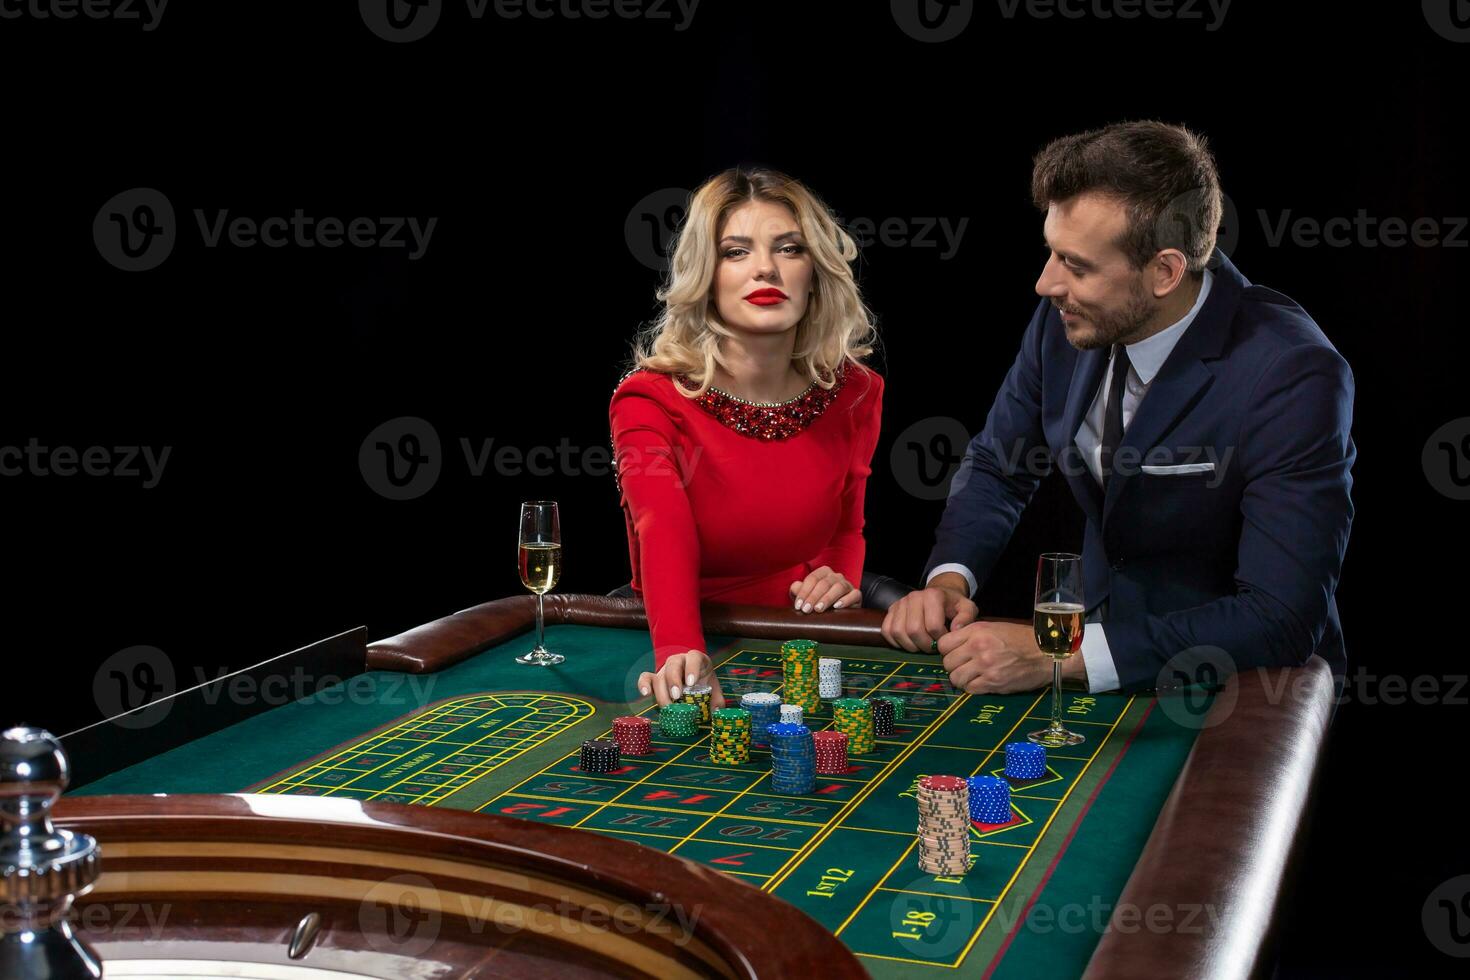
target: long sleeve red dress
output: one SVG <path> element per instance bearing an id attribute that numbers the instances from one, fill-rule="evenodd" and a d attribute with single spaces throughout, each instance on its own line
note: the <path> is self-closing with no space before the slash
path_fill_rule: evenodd
<path id="1" fill-rule="evenodd" d="M 778 606 L 790 603 L 789 585 L 826 564 L 859 586 L 865 550 L 863 535 L 865 486 L 879 435 L 883 378 L 864 366 L 844 362 L 831 390 L 814 385 L 795 399 L 773 406 L 744 402 L 713 388 L 695 400 L 674 390 L 683 380 L 651 370 L 634 371 L 621 382 L 611 400 L 610 417 L 617 476 L 625 515 L 634 592 L 644 599 L 655 649 L 655 670 L 671 655 L 705 648 L 699 609 L 700 600 Z"/>

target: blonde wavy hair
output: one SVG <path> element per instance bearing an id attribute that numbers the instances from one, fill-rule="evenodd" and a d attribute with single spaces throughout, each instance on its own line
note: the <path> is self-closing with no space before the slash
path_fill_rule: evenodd
<path id="1" fill-rule="evenodd" d="M 698 397 L 709 387 L 715 366 L 728 367 L 721 350 L 721 341 L 735 333 L 721 322 L 711 293 L 719 254 L 719 231 L 730 212 L 749 202 L 764 201 L 784 206 L 795 216 L 804 242 L 814 260 L 813 293 L 796 331 L 793 360 L 799 372 L 826 390 L 834 386 L 836 369 L 845 361 L 857 363 L 872 353 L 876 335 L 873 318 L 862 299 L 851 267 L 858 254 L 856 244 L 821 200 L 797 180 L 774 170 L 731 168 L 710 179 L 692 195 L 688 212 L 679 230 L 668 278 L 657 294 L 663 312 L 640 332 L 634 344 L 633 366 L 685 377 L 699 386 L 693 391 L 674 385 L 686 397 Z"/>

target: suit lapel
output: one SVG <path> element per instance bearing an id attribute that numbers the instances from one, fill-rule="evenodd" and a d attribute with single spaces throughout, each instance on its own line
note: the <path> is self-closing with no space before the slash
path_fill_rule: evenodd
<path id="1" fill-rule="evenodd" d="M 1075 444 L 1076 436 L 1088 408 L 1093 401 L 1108 360 L 1108 350 L 1081 350 L 1076 360 L 1064 412 L 1064 431 L 1067 441 L 1065 448 L 1067 453 L 1081 455 Z M 1103 501 L 1101 493 L 1089 470 L 1084 466 L 1066 466 L 1064 471 L 1076 497 L 1094 524 L 1101 525 Z"/>
<path id="2" fill-rule="evenodd" d="M 1141 462 L 1146 454 L 1200 398 L 1214 377 L 1205 362 L 1221 356 L 1238 305 L 1242 288 L 1248 284 L 1229 260 L 1218 252 L 1220 263 L 1213 271 L 1214 278 L 1210 295 L 1195 319 L 1185 331 L 1155 377 L 1124 433 L 1118 452 L 1128 454 L 1124 458 Z M 1117 500 L 1139 471 L 1137 465 L 1131 465 L 1109 478 L 1101 519 L 1106 521 Z"/>

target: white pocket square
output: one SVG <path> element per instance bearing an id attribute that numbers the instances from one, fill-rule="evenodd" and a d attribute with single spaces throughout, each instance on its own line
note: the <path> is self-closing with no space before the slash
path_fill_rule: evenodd
<path id="1" fill-rule="evenodd" d="M 1216 465 L 1212 462 L 1204 462 L 1202 463 L 1195 463 L 1171 465 L 1142 465 L 1141 469 L 1144 474 L 1169 476 L 1199 473 L 1214 472 Z"/>

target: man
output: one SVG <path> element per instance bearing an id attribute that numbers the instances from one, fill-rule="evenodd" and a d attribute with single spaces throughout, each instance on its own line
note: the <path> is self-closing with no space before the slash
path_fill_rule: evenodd
<path id="1" fill-rule="evenodd" d="M 1044 238 L 1050 254 L 1035 289 L 1042 298 L 1022 338 L 1019 354 L 953 481 L 921 588 L 888 608 L 882 633 L 896 647 L 940 653 L 954 685 L 970 693 L 1031 691 L 1051 682 L 1051 661 L 1040 653 L 1030 626 L 979 622 L 973 596 L 997 562 L 1038 482 L 1051 465 L 1061 468 L 1087 520 L 1082 553 L 1088 620 L 1080 655 L 1065 662 L 1064 676 L 1094 692 L 1154 689 L 1183 657 L 1233 667 L 1300 665 L 1316 653 L 1341 675 L 1346 655 L 1334 596 L 1353 515 L 1350 470 L 1357 454 L 1350 435 L 1353 381 L 1348 365 L 1305 311 L 1285 295 L 1249 283 L 1214 245 L 1222 206 L 1217 171 L 1204 139 L 1183 128 L 1146 120 L 1056 139 L 1034 159 L 1032 200 L 1045 213 Z"/>

